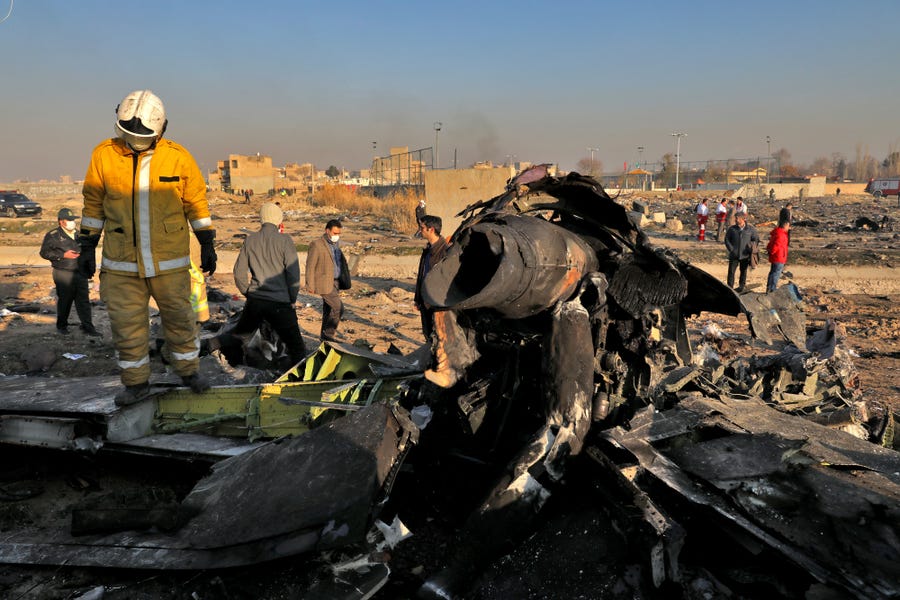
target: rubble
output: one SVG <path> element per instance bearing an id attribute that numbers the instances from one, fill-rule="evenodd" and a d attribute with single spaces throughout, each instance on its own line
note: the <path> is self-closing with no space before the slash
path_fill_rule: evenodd
<path id="1" fill-rule="evenodd" d="M 894 566 L 900 558 L 900 460 L 892 445 L 893 416 L 862 401 L 856 373 L 831 324 L 809 333 L 800 289 L 787 285 L 774 294 L 737 294 L 673 253 L 652 246 L 631 212 L 611 199 L 595 180 L 575 174 L 557 179 L 536 167 L 511 180 L 505 193 L 467 208 L 446 260 L 434 266 L 423 287 L 424 296 L 437 311 L 438 348 L 454 376 L 444 388 L 420 376 L 429 363 L 422 355 L 401 357 L 337 343 L 324 344 L 270 383 L 221 384 L 203 396 L 164 386 L 146 403 L 118 411 L 109 399 L 115 380 L 103 378 L 66 387 L 67 400 L 60 403 L 59 382 L 0 382 L 0 433 L 5 443 L 51 446 L 62 452 L 89 452 L 212 465 L 160 488 L 129 480 L 141 493 L 101 495 L 84 486 L 85 501 L 60 508 L 51 518 L 8 533 L 0 545 L 0 562 L 202 570 L 248 564 L 327 549 L 347 550 L 348 555 L 325 555 L 330 568 L 305 590 L 306 598 L 369 597 L 391 580 L 393 559 L 373 530 L 388 534 L 396 557 L 432 517 L 429 494 L 440 495 L 461 514 L 454 534 L 440 550 L 440 568 L 415 566 L 421 597 L 461 598 L 482 581 L 483 572 L 541 528 L 541 514 L 572 485 L 597 483 L 610 528 L 637 563 L 632 574 L 614 573 L 622 594 L 646 572 L 650 591 L 670 596 L 702 594 L 803 596 L 814 591 L 883 599 L 900 594 Z M 701 313 L 746 318 L 755 343 L 751 357 L 729 355 L 734 342 L 709 325 L 701 346 L 693 348 L 684 319 Z M 728 548 L 743 565 L 724 567 L 707 547 Z M 762 594 L 747 584 L 754 569 L 765 570 Z M 398 287 L 385 294 L 386 301 L 404 301 L 409 293 Z M 835 428 L 849 425 L 867 440 L 857 439 Z M 219 357 L 207 357 L 208 368 L 226 367 Z M 277 356 L 277 350 L 254 358 L 264 364 Z"/>

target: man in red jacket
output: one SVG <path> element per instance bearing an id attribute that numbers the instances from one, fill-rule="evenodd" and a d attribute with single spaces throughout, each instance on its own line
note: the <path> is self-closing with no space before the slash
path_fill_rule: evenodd
<path id="1" fill-rule="evenodd" d="M 775 291 L 785 265 L 788 253 L 788 233 L 790 229 L 790 221 L 788 215 L 782 214 L 779 219 L 777 227 L 772 230 L 767 247 L 770 265 L 770 270 L 767 280 L 767 293 Z"/>

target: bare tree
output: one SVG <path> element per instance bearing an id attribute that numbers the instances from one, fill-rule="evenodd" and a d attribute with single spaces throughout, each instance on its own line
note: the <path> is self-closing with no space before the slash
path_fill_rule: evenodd
<path id="1" fill-rule="evenodd" d="M 885 176 L 895 176 L 900 174 L 900 152 L 897 152 L 895 144 L 889 144 L 888 153 L 887 157 L 882 162 L 882 174 Z"/>
<path id="2" fill-rule="evenodd" d="M 879 162 L 869 154 L 867 146 L 857 143 L 856 146 L 856 153 L 854 167 L 854 179 L 861 182 L 866 181 L 878 176 L 879 166 Z"/>
<path id="3" fill-rule="evenodd" d="M 792 167 L 793 165 L 791 154 L 786 148 L 781 148 L 772 153 L 772 157 L 776 160 L 776 164 L 778 169 L 779 175 L 784 176 L 793 176 L 785 173 L 786 167 Z M 792 173 L 796 171 L 795 167 L 794 169 L 787 170 Z"/>
<path id="4" fill-rule="evenodd" d="M 669 187 L 674 187 L 675 183 L 675 176 L 676 166 L 675 155 L 672 153 L 665 153 L 659 160 L 661 167 L 658 179 L 659 181 Z"/>
<path id="5" fill-rule="evenodd" d="M 579 160 L 576 166 L 579 173 L 595 177 L 603 174 L 603 162 L 595 158 L 592 162 L 591 157 L 586 157 Z"/>
<path id="6" fill-rule="evenodd" d="M 847 162 L 845 157 L 842 153 L 836 152 L 831 154 L 832 164 L 832 173 L 840 182 L 847 177 Z"/>
<path id="7" fill-rule="evenodd" d="M 832 177 L 832 172 L 833 164 L 832 160 L 824 156 L 816 157 L 805 171 L 811 175 L 823 175 L 827 177 Z"/>

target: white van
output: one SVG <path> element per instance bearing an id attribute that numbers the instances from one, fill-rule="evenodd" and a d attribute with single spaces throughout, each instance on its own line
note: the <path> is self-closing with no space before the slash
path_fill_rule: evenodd
<path id="1" fill-rule="evenodd" d="M 865 191 L 872 194 L 873 196 L 878 197 L 893 195 L 897 195 L 900 201 L 900 177 L 896 177 L 894 178 L 878 178 L 870 180 L 865 189 Z"/>

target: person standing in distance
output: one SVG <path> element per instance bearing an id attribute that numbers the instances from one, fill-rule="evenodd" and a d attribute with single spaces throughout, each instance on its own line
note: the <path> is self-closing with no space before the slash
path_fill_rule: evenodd
<path id="1" fill-rule="evenodd" d="M 789 242 L 789 234 L 791 226 L 789 215 L 781 214 L 777 225 L 770 233 L 770 237 L 767 247 L 770 265 L 770 270 L 767 279 L 766 293 L 774 292 L 776 288 L 785 266 L 788 254 Z"/>
<path id="2" fill-rule="evenodd" d="M 341 222 L 335 218 L 326 222 L 324 234 L 313 241 L 309 247 L 305 271 L 306 288 L 310 293 L 319 295 L 323 298 L 322 323 L 320 337 L 321 341 L 334 341 L 344 309 L 339 293 L 342 273 L 345 279 L 349 279 L 349 273 L 345 273 L 346 265 L 339 243 L 342 227 Z"/>
<path id="3" fill-rule="evenodd" d="M 433 266 L 445 258 L 449 245 L 449 241 L 441 236 L 442 222 L 441 217 L 425 214 L 419 220 L 419 232 L 427 244 L 421 255 L 418 268 L 414 294 L 414 303 L 420 314 L 423 333 L 426 340 L 430 340 L 433 329 L 433 310 L 424 301 L 422 294 L 422 286 L 424 279 Z"/>
<path id="4" fill-rule="evenodd" d="M 735 213 L 736 223 L 726 231 L 725 243 L 728 253 L 728 259 L 727 284 L 729 288 L 734 288 L 735 271 L 739 268 L 740 272 L 739 286 L 736 290 L 739 294 L 745 290 L 748 269 L 750 264 L 752 249 L 752 242 L 759 242 L 755 228 L 746 222 L 746 213 Z"/>
<path id="5" fill-rule="evenodd" d="M 716 236 L 716 241 L 721 243 L 726 227 L 726 223 L 729 211 L 728 206 L 729 202 L 728 198 L 723 197 L 716 206 L 715 215 L 717 227 Z"/>
<path id="6" fill-rule="evenodd" d="M 92 323 L 91 305 L 89 299 L 89 281 L 78 272 L 78 258 L 80 254 L 79 236 L 75 221 L 78 217 L 68 208 L 63 208 L 58 213 L 58 227 L 48 232 L 44 237 L 39 256 L 51 262 L 53 280 L 56 288 L 57 300 L 57 332 L 63 335 L 68 335 L 68 319 L 73 302 L 81 324 L 80 328 L 86 334 L 92 336 L 101 336 Z"/>
<path id="7" fill-rule="evenodd" d="M 696 208 L 696 215 L 698 227 L 697 241 L 705 241 L 706 225 L 709 215 L 708 198 L 703 198 L 698 204 Z"/>
<path id="8" fill-rule="evenodd" d="M 96 250 L 102 234 L 104 238 L 100 275 L 100 294 L 107 307 L 124 390 L 115 397 L 116 404 L 122 406 L 139 402 L 150 394 L 149 321 L 149 299 L 153 297 L 159 310 L 165 342 L 171 352 L 173 369 L 196 394 L 209 389 L 210 385 L 199 373 L 199 334 L 190 300 L 191 293 L 189 235 L 192 229 L 201 247 L 201 269 L 209 276 L 215 272 L 217 258 L 214 246 L 215 234 L 206 197 L 206 185 L 196 161 L 183 146 L 162 137 L 168 124 L 162 100 L 148 90 L 139 90 L 128 94 L 116 108 L 115 137 L 104 141 L 93 150 L 83 185 L 84 203 L 80 242 L 79 270 L 84 277 L 91 277 L 96 270 Z"/>

